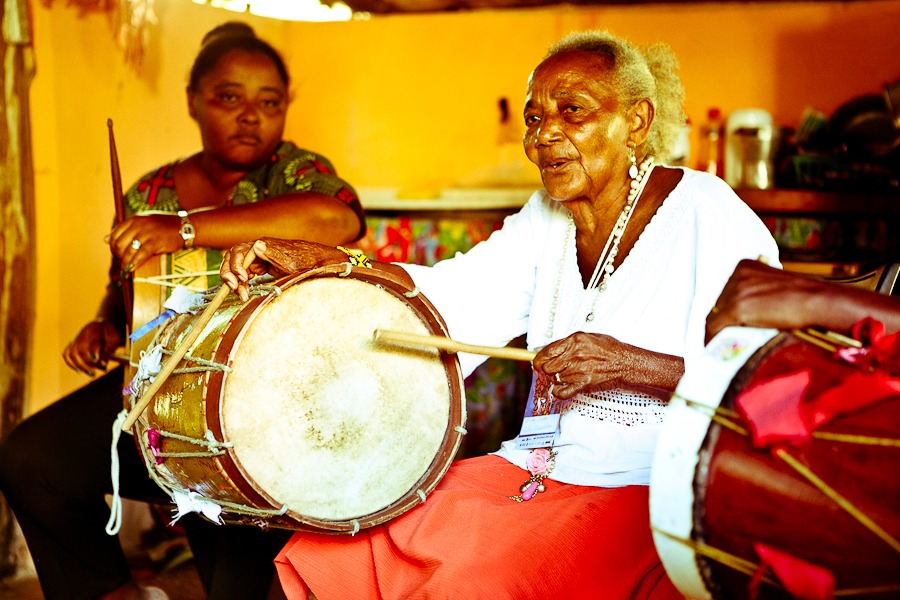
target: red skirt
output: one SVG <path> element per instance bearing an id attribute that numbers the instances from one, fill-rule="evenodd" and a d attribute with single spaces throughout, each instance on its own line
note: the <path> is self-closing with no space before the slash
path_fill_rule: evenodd
<path id="1" fill-rule="evenodd" d="M 546 490 L 522 504 L 509 499 L 529 476 L 525 471 L 494 455 L 455 462 L 425 503 L 388 522 L 351 536 L 298 532 L 275 560 L 280 580 L 289 599 L 305 599 L 310 589 L 318 600 L 413 599 L 531 599 L 556 598 L 597 600 L 640 599 L 667 600 L 681 598 L 665 575 L 650 535 L 647 486 L 600 488 L 545 481 Z"/>

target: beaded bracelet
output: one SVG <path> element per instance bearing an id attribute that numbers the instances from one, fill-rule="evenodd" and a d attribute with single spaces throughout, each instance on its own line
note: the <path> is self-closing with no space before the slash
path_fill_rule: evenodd
<path id="1" fill-rule="evenodd" d="M 368 257 L 360 250 L 349 249 L 342 246 L 337 246 L 336 248 L 346 254 L 351 265 L 355 266 L 371 268 L 372 265 Z"/>

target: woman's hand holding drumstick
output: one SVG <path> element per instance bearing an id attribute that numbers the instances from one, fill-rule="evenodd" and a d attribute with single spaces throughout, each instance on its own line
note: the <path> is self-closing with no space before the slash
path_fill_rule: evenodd
<path id="1" fill-rule="evenodd" d="M 129 430 L 135 423 L 163 384 L 172 373 L 179 362 L 199 337 L 206 325 L 227 296 L 231 292 L 231 288 L 223 284 L 210 302 L 192 326 L 189 332 L 162 367 L 159 373 L 128 414 L 122 426 L 123 431 Z M 251 264 L 256 257 L 252 246 L 247 249 L 243 257 L 243 264 L 245 269 Z"/>

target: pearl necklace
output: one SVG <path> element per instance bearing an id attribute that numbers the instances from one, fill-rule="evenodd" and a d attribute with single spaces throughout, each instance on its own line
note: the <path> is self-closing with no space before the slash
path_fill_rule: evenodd
<path id="1" fill-rule="evenodd" d="M 621 239 L 645 187 L 654 166 L 653 156 L 647 156 L 635 174 L 633 164 L 629 174 L 633 176 L 625 205 L 608 238 L 589 281 L 580 305 L 573 317 L 571 330 L 574 326 L 574 320 L 583 312 L 585 302 L 591 295 L 592 290 L 596 288 L 591 307 L 585 318 L 585 322 L 591 322 L 594 318 L 594 309 L 600 295 L 606 290 L 608 282 L 614 271 L 614 261 L 618 253 L 618 249 Z M 548 340 L 554 337 L 555 321 L 568 247 L 573 239 L 575 231 L 574 221 L 570 214 L 563 252 L 558 267 L 558 276 L 552 302 L 551 312 L 546 336 Z"/>

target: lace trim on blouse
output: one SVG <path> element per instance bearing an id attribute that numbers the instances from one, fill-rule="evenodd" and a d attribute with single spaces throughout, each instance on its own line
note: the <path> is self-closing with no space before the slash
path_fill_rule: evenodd
<path id="1" fill-rule="evenodd" d="M 646 394 L 638 392 L 625 392 L 621 390 L 609 390 L 585 394 L 580 394 L 566 403 L 561 409 L 565 411 L 575 410 L 581 416 L 625 426 L 661 425 L 664 421 L 667 402 Z"/>

